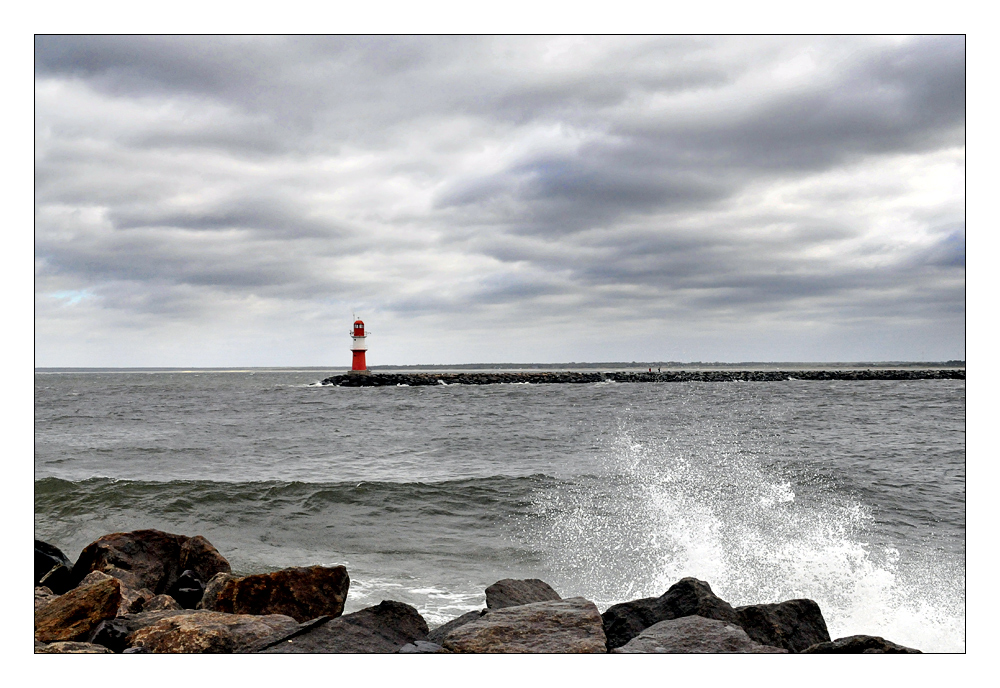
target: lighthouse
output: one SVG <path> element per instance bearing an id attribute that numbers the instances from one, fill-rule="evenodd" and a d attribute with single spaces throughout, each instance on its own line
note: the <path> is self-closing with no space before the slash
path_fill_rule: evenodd
<path id="1" fill-rule="evenodd" d="M 351 349 L 353 354 L 352 369 L 349 374 L 356 375 L 364 375 L 368 374 L 365 357 L 367 349 L 365 329 L 363 321 L 359 319 L 354 322 L 352 333 L 352 344 Z"/>

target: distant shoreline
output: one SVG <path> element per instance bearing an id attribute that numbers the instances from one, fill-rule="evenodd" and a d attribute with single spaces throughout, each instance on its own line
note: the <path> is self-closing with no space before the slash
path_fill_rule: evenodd
<path id="1" fill-rule="evenodd" d="M 595 363 L 579 362 L 557 363 L 503 363 L 392 365 L 373 365 L 368 368 L 373 373 L 389 373 L 397 371 L 437 373 L 460 371 L 490 372 L 497 371 L 606 371 L 639 372 L 658 369 L 676 372 L 725 370 L 748 371 L 796 371 L 811 370 L 818 371 L 919 369 L 924 370 L 965 369 L 965 361 L 953 360 L 940 362 L 914 362 L 900 361 L 878 362 L 741 362 L 737 363 L 717 362 L 611 362 Z M 165 373 L 228 373 L 273 372 L 316 372 L 329 373 L 332 369 L 343 368 L 343 373 L 347 372 L 346 366 L 290 366 L 174 367 L 36 367 L 33 372 L 46 374 L 61 373 L 128 373 L 132 372 Z"/>
<path id="2" fill-rule="evenodd" d="M 965 380 L 965 369 L 950 368 L 922 369 L 757 370 L 679 370 L 635 372 L 631 371 L 597 372 L 572 372 L 426 373 L 397 374 L 389 373 L 347 374 L 330 376 L 321 382 L 326 386 L 359 387 L 401 386 L 512 384 L 520 383 L 539 384 L 617 382 L 621 383 L 642 382 L 754 382 L 842 380 L 849 381 L 948 379 Z"/>

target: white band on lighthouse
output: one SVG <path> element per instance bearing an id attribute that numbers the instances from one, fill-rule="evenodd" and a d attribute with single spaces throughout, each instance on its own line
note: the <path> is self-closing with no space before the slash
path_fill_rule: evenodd
<path id="1" fill-rule="evenodd" d="M 366 336 L 360 336 L 360 337 L 351 335 L 353 340 L 351 350 L 354 351 L 366 351 L 368 347 L 366 343 Z"/>

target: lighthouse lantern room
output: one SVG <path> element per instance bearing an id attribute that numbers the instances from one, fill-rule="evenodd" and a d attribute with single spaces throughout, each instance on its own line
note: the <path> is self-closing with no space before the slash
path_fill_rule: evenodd
<path id="1" fill-rule="evenodd" d="M 354 323 L 351 334 L 352 338 L 352 344 L 351 349 L 353 354 L 352 369 L 349 374 L 358 375 L 363 375 L 368 374 L 366 363 L 366 356 L 367 346 L 363 320 L 357 319 Z"/>

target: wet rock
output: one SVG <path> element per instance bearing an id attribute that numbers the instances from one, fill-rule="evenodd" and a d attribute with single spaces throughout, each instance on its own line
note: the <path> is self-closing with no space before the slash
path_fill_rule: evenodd
<path id="1" fill-rule="evenodd" d="M 270 637 L 293 630 L 298 624 L 289 616 L 274 614 L 257 616 L 197 610 L 188 610 L 187 612 L 168 617 L 134 632 L 127 638 L 127 644 L 132 647 L 140 646 L 152 653 L 237 653 L 248 652 Z"/>
<path id="2" fill-rule="evenodd" d="M 36 612 L 42 607 L 46 605 L 58 596 L 48 588 L 43 586 L 36 586 L 34 589 L 34 609 Z"/>
<path id="3" fill-rule="evenodd" d="M 116 653 L 124 652 L 128 647 L 128 639 L 130 635 L 138 630 L 152 625 L 166 618 L 179 615 L 193 613 L 189 610 L 163 610 L 158 612 L 146 611 L 140 613 L 124 615 L 102 621 L 94 630 L 87 639 L 90 642 L 100 644 L 110 649 Z"/>
<path id="4" fill-rule="evenodd" d="M 896 644 L 881 637 L 864 635 L 855 635 L 813 645 L 800 652 L 805 653 L 861 654 L 876 653 L 920 653 L 922 651 Z"/>
<path id="5" fill-rule="evenodd" d="M 739 625 L 738 615 L 731 605 L 718 597 L 713 593 L 708 583 L 694 578 L 687 577 L 670 587 L 665 594 L 657 598 L 647 598 L 614 605 L 602 614 L 609 650 L 624 645 L 647 628 L 659 622 L 694 615 Z"/>
<path id="6" fill-rule="evenodd" d="M 58 594 L 63 594 L 75 586 L 75 581 L 73 577 L 72 570 L 65 565 L 61 564 L 57 564 L 38 581 L 39 586 L 47 587 Z"/>
<path id="7" fill-rule="evenodd" d="M 72 569 L 73 565 L 61 550 L 53 545 L 37 539 L 34 542 L 34 582 L 36 586 L 40 584 L 41 579 L 55 567 L 60 564 L 68 569 Z"/>
<path id="8" fill-rule="evenodd" d="M 101 621 L 116 616 L 122 599 L 120 582 L 111 579 L 76 588 L 58 597 L 39 609 L 35 614 L 35 639 L 47 643 L 62 641 L 73 641 L 84 640 Z"/>
<path id="9" fill-rule="evenodd" d="M 349 577 L 345 566 L 327 567 L 314 566 L 289 568 L 270 573 L 220 580 L 213 588 L 211 596 L 206 593 L 202 605 L 204 609 L 237 614 L 286 614 L 300 623 L 319 616 L 339 617 L 342 613 L 349 586 Z"/>
<path id="10" fill-rule="evenodd" d="M 433 643 L 441 644 L 446 636 L 453 630 L 465 624 L 478 619 L 487 611 L 485 610 L 479 610 L 466 613 L 430 631 L 427 636 L 427 640 Z"/>
<path id="11" fill-rule="evenodd" d="M 170 588 L 166 594 L 172 596 L 181 607 L 188 609 L 194 609 L 201 600 L 205 589 L 205 585 L 199 578 L 195 571 L 189 569 L 182 572 L 178 579 Z"/>
<path id="12" fill-rule="evenodd" d="M 259 644 L 253 650 L 253 652 L 261 652 L 269 648 L 287 641 L 309 632 L 329 622 L 333 618 L 328 616 L 321 616 L 309 621 L 298 624 L 297 628 L 288 632 L 274 636 Z"/>
<path id="13" fill-rule="evenodd" d="M 171 596 L 163 594 L 154 596 L 146 602 L 141 611 L 146 612 L 174 610 L 180 610 L 184 608 Z"/>
<path id="14" fill-rule="evenodd" d="M 36 644 L 35 653 L 68 654 L 107 654 L 112 651 L 101 645 L 86 642 L 66 641 L 60 641 L 45 645 Z"/>
<path id="15" fill-rule="evenodd" d="M 418 640 L 413 643 L 408 643 L 397 651 L 401 654 L 423 654 L 448 653 L 441 645 L 431 642 Z"/>
<path id="16" fill-rule="evenodd" d="M 121 585 L 122 600 L 119 606 L 118 615 L 133 613 L 137 613 L 143 609 L 145 602 L 153 597 L 152 592 L 147 589 L 133 590 L 120 581 Z M 105 572 L 97 571 L 93 571 L 88 574 L 80 581 L 79 586 L 84 586 L 89 585 L 106 580 L 118 580 Z"/>
<path id="17" fill-rule="evenodd" d="M 546 583 L 538 579 L 519 580 L 515 579 L 503 579 L 485 589 L 487 609 L 496 609 L 538 602 L 557 600 L 562 599 L 557 592 Z"/>
<path id="18" fill-rule="evenodd" d="M 209 579 L 206 585 L 201 599 L 196 606 L 196 609 L 206 609 L 210 610 L 214 609 L 219 592 L 225 587 L 229 581 L 237 580 L 240 577 L 227 572 L 220 572 Z"/>
<path id="19" fill-rule="evenodd" d="M 85 548 L 73 568 L 73 575 L 76 580 L 81 580 L 91 571 L 101 571 L 121 580 L 127 587 L 136 590 L 147 588 L 155 594 L 165 593 L 177 580 L 185 569 L 194 570 L 203 581 L 218 573 L 230 571 L 229 563 L 203 538 L 171 534 L 156 530 L 140 530 L 131 532 L 105 535 Z"/>
<path id="20" fill-rule="evenodd" d="M 428 630 L 426 623 L 417 610 L 411 606 L 400 602 L 389 600 L 365 609 L 333 619 L 319 627 L 295 637 L 267 648 L 262 652 L 270 654 L 299 653 L 397 653 L 402 646 L 426 638 Z"/>
<path id="21" fill-rule="evenodd" d="M 799 652 L 813 645 L 830 641 L 829 633 L 819 606 L 815 601 L 807 599 L 796 599 L 774 604 L 762 604 L 736 607 L 739 624 L 754 642 L 787 649 L 792 652 Z"/>
<path id="22" fill-rule="evenodd" d="M 488 611 L 480 618 L 456 628 L 447 635 L 442 644 L 447 651 L 463 653 L 603 653 L 607 651 L 601 616 L 595 604 L 581 597 L 562 600 L 539 602 Z"/>
<path id="23" fill-rule="evenodd" d="M 688 615 L 680 618 L 658 622 L 643 631 L 623 646 L 616 648 L 611 652 L 628 654 L 645 653 L 787 653 L 788 650 L 754 642 L 742 628 L 731 623 L 694 615 Z"/>

